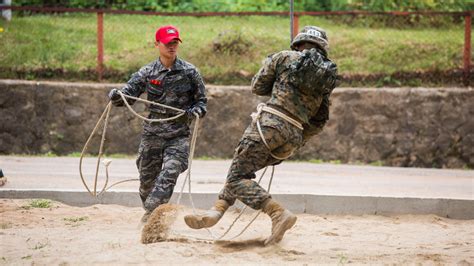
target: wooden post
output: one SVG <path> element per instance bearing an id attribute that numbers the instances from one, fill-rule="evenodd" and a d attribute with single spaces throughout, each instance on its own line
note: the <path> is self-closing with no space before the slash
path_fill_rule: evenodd
<path id="1" fill-rule="evenodd" d="M 470 71 L 471 51 L 471 22 L 472 24 L 471 17 L 471 13 L 469 13 L 469 14 L 465 16 L 465 32 L 464 53 L 464 85 L 469 87 L 470 83 Z"/>
<path id="2" fill-rule="evenodd" d="M 97 68 L 98 80 L 101 81 L 103 76 L 103 59 L 104 55 L 103 44 L 103 12 L 98 12 L 97 15 Z"/>

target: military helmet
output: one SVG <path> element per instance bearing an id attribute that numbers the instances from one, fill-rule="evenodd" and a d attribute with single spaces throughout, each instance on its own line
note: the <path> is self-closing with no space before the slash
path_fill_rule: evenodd
<path id="1" fill-rule="evenodd" d="M 314 26 L 305 26 L 302 31 L 299 32 L 291 44 L 291 48 L 295 50 L 296 49 L 296 45 L 303 42 L 308 42 L 316 44 L 325 51 L 327 52 L 329 48 L 329 45 L 327 35 L 324 29 Z"/>

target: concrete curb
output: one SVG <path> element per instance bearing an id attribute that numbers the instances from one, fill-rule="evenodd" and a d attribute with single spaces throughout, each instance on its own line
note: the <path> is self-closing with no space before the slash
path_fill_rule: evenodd
<path id="1" fill-rule="evenodd" d="M 340 215 L 357 215 L 372 214 L 386 215 L 409 214 L 431 214 L 454 219 L 474 219 L 474 200 L 444 199 L 416 198 L 376 197 L 364 196 L 343 196 L 321 195 L 295 194 L 271 194 L 275 199 L 283 203 L 287 208 L 296 213 Z M 141 207 L 141 202 L 137 192 L 121 191 L 116 191 L 108 192 L 98 198 L 94 198 L 87 192 L 75 190 L 21 190 L 0 190 L 0 198 L 17 199 L 43 198 L 58 201 L 73 206 L 88 206 L 96 204 L 114 204 L 132 207 Z M 196 208 L 205 209 L 209 208 L 217 198 L 217 193 L 192 193 L 191 195 Z M 189 206 L 191 205 L 188 193 L 184 193 L 182 197 L 182 204 Z M 175 192 L 170 202 L 176 202 L 179 193 Z"/>

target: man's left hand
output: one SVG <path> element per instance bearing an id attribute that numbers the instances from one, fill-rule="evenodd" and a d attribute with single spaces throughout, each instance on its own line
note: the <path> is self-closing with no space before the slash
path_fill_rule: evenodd
<path id="1" fill-rule="evenodd" d="M 194 119 L 197 115 L 200 119 L 201 118 L 205 115 L 205 113 L 201 108 L 197 107 L 192 107 L 186 110 L 186 114 L 190 120 Z"/>

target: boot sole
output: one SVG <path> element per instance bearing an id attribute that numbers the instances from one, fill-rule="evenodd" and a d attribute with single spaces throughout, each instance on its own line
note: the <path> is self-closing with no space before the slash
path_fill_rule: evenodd
<path id="1" fill-rule="evenodd" d="M 270 237 L 265 240 L 264 245 L 269 245 L 277 243 L 281 241 L 286 231 L 293 227 L 296 223 L 297 217 L 290 212 L 288 210 L 288 213 L 286 213 L 287 217 L 281 222 L 275 226 L 275 228 Z"/>
<path id="2" fill-rule="evenodd" d="M 202 221 L 202 217 L 200 220 L 198 216 L 192 215 L 186 215 L 184 218 L 185 222 L 188 226 L 189 227 L 193 229 L 199 229 L 204 228 L 204 221 Z"/>

